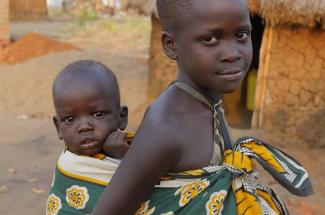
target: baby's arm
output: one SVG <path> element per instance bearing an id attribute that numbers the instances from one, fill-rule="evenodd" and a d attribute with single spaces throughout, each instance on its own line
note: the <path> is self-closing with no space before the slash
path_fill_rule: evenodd
<path id="1" fill-rule="evenodd" d="M 175 137 L 177 137 L 175 124 L 168 122 L 168 120 L 153 119 L 155 116 L 151 117 L 146 117 L 142 123 L 128 152 L 121 163 L 109 184 L 106 188 L 92 213 L 94 215 L 101 215 L 108 214 L 113 215 L 117 214 L 122 215 L 130 215 L 135 213 L 140 204 L 144 202 L 153 188 L 159 181 L 162 176 L 176 167 L 181 157 L 181 150 L 179 146 L 175 141 Z"/>
<path id="2" fill-rule="evenodd" d="M 107 156 L 112 157 L 117 159 L 121 159 L 123 158 L 125 153 L 128 151 L 129 147 L 129 145 L 127 141 L 127 134 L 119 130 L 115 130 L 117 131 L 113 131 L 107 138 L 102 147 L 102 148 L 104 152 Z"/>

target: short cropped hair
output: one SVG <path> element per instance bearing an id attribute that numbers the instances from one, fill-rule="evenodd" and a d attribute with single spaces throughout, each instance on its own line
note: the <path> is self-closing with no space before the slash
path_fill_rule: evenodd
<path id="1" fill-rule="evenodd" d="M 193 4 L 192 1 L 194 0 L 157 0 L 157 2 L 156 2 L 158 14 L 163 30 L 174 32 L 181 27 L 180 25 L 186 17 L 186 14 L 189 14 L 191 8 Z"/>
<path id="2" fill-rule="evenodd" d="M 105 65 L 99 62 L 92 60 L 78 60 L 80 61 L 73 62 L 67 65 L 60 73 L 57 78 L 58 78 L 67 74 L 82 74 L 87 73 L 102 72 L 106 73 L 115 78 L 115 76 L 111 70 Z"/>
<path id="3" fill-rule="evenodd" d="M 54 81 L 52 89 L 53 97 L 55 97 L 55 92 L 57 88 L 64 87 L 67 81 L 71 81 L 71 77 L 73 79 L 81 76 L 84 75 L 92 76 L 102 74 L 106 74 L 109 81 L 110 82 L 106 84 L 112 89 L 113 89 L 116 94 L 116 98 L 118 103 L 120 103 L 120 99 L 119 88 L 116 76 L 115 75 L 110 68 L 109 68 L 105 65 L 99 62 L 91 60 L 79 60 L 68 65 L 58 74 Z"/>

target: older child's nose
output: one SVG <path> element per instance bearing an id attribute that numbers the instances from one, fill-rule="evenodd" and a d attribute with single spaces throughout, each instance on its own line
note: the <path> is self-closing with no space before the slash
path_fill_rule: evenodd
<path id="1" fill-rule="evenodd" d="M 221 52 L 221 59 L 219 59 L 223 62 L 234 62 L 241 59 L 242 57 L 237 46 L 229 43 L 227 43 L 223 45 Z"/>

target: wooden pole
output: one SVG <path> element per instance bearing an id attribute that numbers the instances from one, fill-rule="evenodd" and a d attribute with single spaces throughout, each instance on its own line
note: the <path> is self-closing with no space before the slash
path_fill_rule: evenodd
<path id="1" fill-rule="evenodd" d="M 252 123 L 252 128 L 257 129 L 257 128 L 261 128 L 263 127 L 264 117 L 264 113 L 265 103 L 267 103 L 266 81 L 268 72 L 269 72 L 270 60 L 269 61 L 271 49 L 273 36 L 273 28 L 269 25 L 267 25 L 264 32 L 263 37 L 261 48 L 260 60 L 260 64 L 258 72 L 255 99 L 255 109 L 253 114 Z"/>

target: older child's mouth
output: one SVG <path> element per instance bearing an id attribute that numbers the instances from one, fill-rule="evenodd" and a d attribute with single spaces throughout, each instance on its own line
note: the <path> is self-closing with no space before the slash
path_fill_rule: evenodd
<path id="1" fill-rule="evenodd" d="M 229 70 L 224 70 L 220 72 L 216 73 L 216 75 L 220 78 L 221 78 L 227 81 L 233 81 L 241 79 L 243 74 L 243 70 L 241 69 L 227 69 Z"/>

